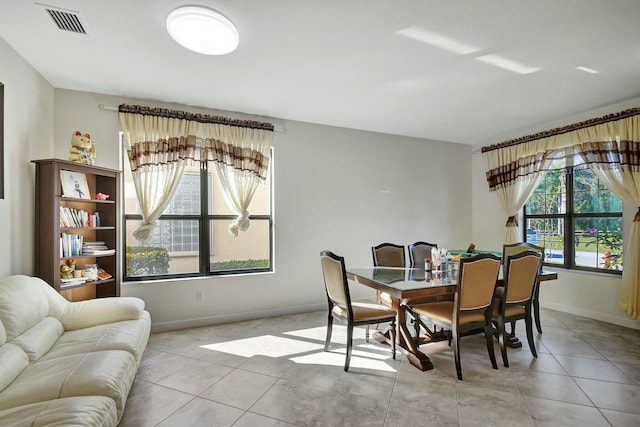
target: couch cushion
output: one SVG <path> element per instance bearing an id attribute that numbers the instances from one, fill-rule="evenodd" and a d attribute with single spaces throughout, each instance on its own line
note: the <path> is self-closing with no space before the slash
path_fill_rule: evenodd
<path id="1" fill-rule="evenodd" d="M 43 319 L 48 316 L 49 310 L 49 306 L 47 297 L 43 292 L 43 286 L 51 287 L 40 279 L 32 277 L 16 275 L 5 278 L 0 281 L 0 319 L 6 331 L 7 341 L 11 341 L 18 336 L 38 323 Z"/>
<path id="2" fill-rule="evenodd" d="M 29 360 L 26 353 L 16 345 L 10 343 L 6 343 L 0 346 L 0 392 L 12 383 L 29 364 Z"/>
<path id="3" fill-rule="evenodd" d="M 62 335 L 64 331 L 62 323 L 56 319 L 51 317 L 45 317 L 44 319 L 17 337 L 11 342 L 25 351 L 29 357 L 29 361 L 33 362 L 39 359 L 51 349 L 51 348 Z"/>
<path id="4" fill-rule="evenodd" d="M 103 396 L 111 398 L 115 401 L 118 416 L 118 420 L 121 418 L 129 391 L 132 385 L 137 370 L 137 366 L 134 358 L 130 353 L 123 351 L 103 351 L 38 361 L 27 366 L 14 381 L 0 393 L 0 410 L 23 405 L 66 397 L 81 396 Z"/>
<path id="5" fill-rule="evenodd" d="M 42 359 L 48 359 L 70 355 L 97 351 L 112 350 L 123 350 L 132 354 L 138 366 L 149 337 L 151 324 L 149 312 L 144 311 L 139 320 L 132 320 L 113 323 L 65 332 L 50 350 Z"/>
<path id="6" fill-rule="evenodd" d="M 41 427 L 49 426 L 70 427 L 115 427 L 118 421 L 115 403 L 112 399 L 101 396 L 84 396 L 80 397 L 70 397 L 24 405 L 0 411 L 0 425 L 4 427 L 16 427 L 20 426 Z"/>
<path id="7" fill-rule="evenodd" d="M 0 345 L 6 343 L 7 339 L 6 331 L 1 321 L 0 322 Z"/>
<path id="8" fill-rule="evenodd" d="M 53 301 L 50 301 L 51 310 L 50 315 L 59 319 L 63 324 L 66 330 L 82 329 L 103 324 L 121 321 L 138 319 L 145 307 L 144 301 L 138 298 L 132 297 L 123 297 L 101 298 L 64 304 L 57 304 L 57 298 L 52 295 Z"/>

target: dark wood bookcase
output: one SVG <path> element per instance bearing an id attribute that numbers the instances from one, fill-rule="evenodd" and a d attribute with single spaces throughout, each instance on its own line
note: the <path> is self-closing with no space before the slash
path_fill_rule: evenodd
<path id="1" fill-rule="evenodd" d="M 59 159 L 45 159 L 32 161 L 36 164 L 35 213 L 35 275 L 43 279 L 64 296 L 72 301 L 104 297 L 120 296 L 121 267 L 119 250 L 120 246 L 120 219 L 118 202 L 119 198 L 121 171 L 95 166 L 87 165 Z M 76 261 L 76 268 L 81 268 L 85 265 L 96 264 L 113 277 L 91 281 L 77 285 L 62 284 L 60 267 L 68 262 L 71 258 Z M 115 249 L 115 253 L 103 255 L 91 255 L 63 256 L 61 237 L 64 234 L 82 235 L 84 242 L 104 241 L 108 249 Z M 86 175 L 89 192 L 88 199 L 64 196 L 60 171 L 68 171 Z M 86 227 L 64 226 L 60 223 L 61 207 L 75 209 L 99 214 L 100 224 Z M 110 196 L 105 200 L 96 200 L 99 192 Z"/>

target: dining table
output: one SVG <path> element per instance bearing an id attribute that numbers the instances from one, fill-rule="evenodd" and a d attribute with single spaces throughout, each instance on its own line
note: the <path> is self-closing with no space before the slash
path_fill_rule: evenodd
<path id="1" fill-rule="evenodd" d="M 415 340 L 407 326 L 407 320 L 408 302 L 415 303 L 441 298 L 452 297 L 456 290 L 458 277 L 456 269 L 444 270 L 440 272 L 428 271 L 423 269 L 394 267 L 347 267 L 346 272 L 348 279 L 376 290 L 379 298 L 383 293 L 387 294 L 391 302 L 391 307 L 397 312 L 396 325 L 396 343 L 406 355 L 411 364 L 422 371 L 433 369 L 433 364 L 427 355 L 420 350 L 420 343 Z M 539 274 L 539 281 L 557 280 L 557 273 L 543 270 Z M 439 334 L 435 332 L 428 338 L 432 341 L 448 339 L 446 334 Z M 386 333 L 376 333 L 376 338 L 380 341 L 388 341 L 390 334 Z M 510 346 L 515 347 L 522 345 L 514 334 L 511 338 Z M 495 286 L 503 286 L 503 280 L 500 272 Z"/>

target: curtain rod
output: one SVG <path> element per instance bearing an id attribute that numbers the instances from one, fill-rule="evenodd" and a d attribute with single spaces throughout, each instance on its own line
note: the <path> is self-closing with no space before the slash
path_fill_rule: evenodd
<path id="1" fill-rule="evenodd" d="M 589 119 L 584 121 L 553 129 L 522 137 L 481 148 L 481 152 L 484 153 L 502 148 L 521 144 L 553 136 L 571 132 L 589 127 L 627 118 L 632 117 L 636 115 L 640 115 L 640 107 L 634 107 L 615 113 L 596 118 Z"/>
<path id="2" fill-rule="evenodd" d="M 98 104 L 98 108 L 104 110 L 109 111 L 113 111 L 117 112 L 119 111 L 119 107 L 107 106 L 103 104 Z M 286 129 L 282 127 L 274 126 L 274 131 L 277 132 L 284 132 L 287 130 Z"/>

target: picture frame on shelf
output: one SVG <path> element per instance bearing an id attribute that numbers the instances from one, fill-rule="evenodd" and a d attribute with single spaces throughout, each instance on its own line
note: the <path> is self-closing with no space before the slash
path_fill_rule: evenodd
<path id="1" fill-rule="evenodd" d="M 91 199 L 87 179 L 85 173 L 62 170 L 60 171 L 63 194 L 64 197 L 69 197 L 81 199 Z"/>

